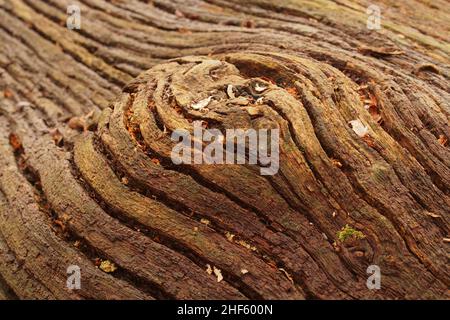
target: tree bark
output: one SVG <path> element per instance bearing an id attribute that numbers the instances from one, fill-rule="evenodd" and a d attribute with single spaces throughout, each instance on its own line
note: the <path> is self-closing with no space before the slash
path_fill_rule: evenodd
<path id="1" fill-rule="evenodd" d="M 81 0 L 81 30 L 69 30 L 66 26 L 68 0 L 0 0 L 0 269 L 0 299 L 449 299 L 449 294 L 450 130 L 449 30 L 450 7 L 447 1 L 381 1 L 381 30 L 368 30 L 366 26 L 368 1 L 265 1 L 180 0 L 128 1 Z M 180 128 L 191 132 L 194 120 L 209 129 L 280 129 L 279 170 L 276 175 L 261 175 L 259 165 L 175 165 L 171 159 L 171 133 Z M 67 289 L 67 267 L 74 265 L 81 268 L 81 288 L 76 290 Z M 367 267 L 377 265 L 381 272 L 381 288 L 373 291 L 367 287 Z M 212 97 L 203 110 L 194 110 L 193 105 Z"/>

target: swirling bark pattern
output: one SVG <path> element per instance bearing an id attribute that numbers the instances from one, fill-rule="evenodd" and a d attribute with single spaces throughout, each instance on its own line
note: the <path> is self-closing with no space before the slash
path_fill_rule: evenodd
<path id="1" fill-rule="evenodd" d="M 135 1 L 81 0 L 83 29 L 71 32 L 65 28 L 65 9 L 70 1 L 0 1 L 0 87 L 3 91 L 0 113 L 0 298 L 79 299 L 413 299 L 448 298 L 449 277 L 448 258 L 450 195 L 449 119 L 450 107 L 448 3 L 437 1 L 431 5 L 414 0 L 414 4 L 430 21 L 419 26 L 410 5 L 385 0 L 382 31 L 366 30 L 366 1 L 245 1 L 155 1 L 151 4 Z M 192 131 L 194 121 L 200 121 L 206 129 L 280 129 L 280 167 L 277 175 L 261 176 L 258 165 L 174 165 L 170 156 L 175 143 L 170 134 L 177 129 Z M 82 272 L 82 290 L 66 289 L 67 266 L 80 265 Z M 368 265 L 379 265 L 383 277 L 381 290 L 369 290 L 366 285 Z M 363 239 L 339 240 L 338 233 L 347 225 L 363 233 Z M 119 267 L 115 272 L 103 272 L 98 262 L 107 260 Z M 349 123 L 358 120 L 368 132 L 361 136 Z M 191 107 L 210 96 L 212 100 L 200 111 Z"/>

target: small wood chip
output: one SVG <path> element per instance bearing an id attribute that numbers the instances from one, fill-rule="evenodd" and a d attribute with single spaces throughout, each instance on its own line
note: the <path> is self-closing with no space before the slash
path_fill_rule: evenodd
<path id="1" fill-rule="evenodd" d="M 210 224 L 210 221 L 207 219 L 203 218 L 199 221 L 203 224 L 208 225 Z"/>
<path id="2" fill-rule="evenodd" d="M 208 106 L 211 101 L 212 97 L 211 95 L 210 97 L 209 97 L 191 105 L 191 108 L 195 110 L 200 110 Z"/>
<path id="3" fill-rule="evenodd" d="M 176 8 L 175 13 L 176 17 L 180 18 L 184 18 L 185 17 L 184 13 L 177 9 Z"/>
<path id="4" fill-rule="evenodd" d="M 214 266 L 213 269 L 213 271 L 217 278 L 217 282 L 221 282 L 223 279 L 223 277 L 220 269 L 219 269 Z"/>
<path id="5" fill-rule="evenodd" d="M 229 84 L 227 87 L 227 95 L 228 95 L 230 99 L 234 99 L 236 98 L 233 90 L 233 85 Z"/>
<path id="6" fill-rule="evenodd" d="M 83 131 L 85 129 L 86 125 L 86 124 L 85 120 L 79 117 L 73 117 L 69 120 L 68 124 L 69 128 L 70 128 L 74 130 L 79 130 Z"/>
<path id="7" fill-rule="evenodd" d="M 209 264 L 206 265 L 207 267 L 206 271 L 210 276 L 213 272 L 213 270 Z"/>
<path id="8" fill-rule="evenodd" d="M 244 275 L 248 273 L 249 271 L 246 269 L 241 269 L 241 273 Z"/>
<path id="9" fill-rule="evenodd" d="M 265 91 L 268 87 L 263 85 L 259 83 L 256 83 L 254 87 L 255 91 L 257 91 L 259 93 Z"/>
<path id="10" fill-rule="evenodd" d="M 289 279 L 292 284 L 294 284 L 294 281 L 291 275 L 283 268 L 279 268 L 279 270 L 283 272 L 288 279 Z"/>
<path id="11" fill-rule="evenodd" d="M 255 102 L 255 104 L 260 105 L 262 105 L 264 102 L 264 97 L 262 97 L 258 98 Z"/>
<path id="12" fill-rule="evenodd" d="M 339 168 L 342 168 L 343 165 L 342 164 L 339 160 L 332 158 L 331 161 L 333 165 Z"/>
<path id="13" fill-rule="evenodd" d="M 232 242 L 233 242 L 233 238 L 234 240 L 235 235 L 229 232 L 226 232 L 225 234 L 227 239 Z"/>
<path id="14" fill-rule="evenodd" d="M 239 240 L 238 242 L 237 240 L 237 243 L 246 248 L 252 251 L 256 251 L 257 249 L 256 247 L 249 244 L 243 240 Z"/>
<path id="15" fill-rule="evenodd" d="M 429 216 L 433 218 L 440 218 L 441 216 L 437 214 L 427 211 L 425 214 L 428 216 Z"/>
<path id="16" fill-rule="evenodd" d="M 355 256 L 360 258 L 364 256 L 364 252 L 362 251 L 355 251 L 354 254 Z"/>
<path id="17" fill-rule="evenodd" d="M 33 105 L 30 102 L 26 101 L 19 101 L 17 104 L 18 107 L 21 108 L 26 107 L 30 107 Z"/>
<path id="18" fill-rule="evenodd" d="M 360 137 L 364 137 L 368 132 L 368 127 L 363 125 L 363 124 L 358 118 L 357 120 L 353 120 L 349 122 L 350 125 L 354 132 Z"/>

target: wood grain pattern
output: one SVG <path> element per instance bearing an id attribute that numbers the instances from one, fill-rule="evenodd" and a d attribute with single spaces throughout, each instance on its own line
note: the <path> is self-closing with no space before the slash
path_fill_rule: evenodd
<path id="1" fill-rule="evenodd" d="M 71 0 L 0 0 L 0 237 L 0 299 L 449 299 L 449 292 L 450 132 L 449 30 L 450 7 L 447 1 L 378 1 L 382 11 L 382 30 L 366 29 L 368 1 L 221 0 L 79 1 L 82 21 L 81 30 L 66 29 L 66 9 Z M 180 128 L 190 130 L 197 119 L 210 129 L 280 128 L 280 169 L 275 176 L 261 176 L 257 165 L 174 165 L 169 157 L 174 144 L 169 133 Z M 227 94 L 228 85 L 249 91 L 257 83 L 265 85 L 260 101 L 241 105 Z M 67 266 L 80 265 L 82 272 L 82 290 L 66 289 Z M 382 289 L 368 290 L 366 267 L 375 264 L 381 267 Z M 366 235 L 360 240 L 340 241 L 337 234 L 346 224 Z M 369 130 L 365 137 L 358 136 L 348 123 L 359 119 Z M 192 110 L 192 103 L 214 95 L 206 111 Z M 99 269 L 99 261 L 107 260 L 119 267 L 109 274 Z M 221 270 L 223 281 L 207 271 L 207 266 Z"/>

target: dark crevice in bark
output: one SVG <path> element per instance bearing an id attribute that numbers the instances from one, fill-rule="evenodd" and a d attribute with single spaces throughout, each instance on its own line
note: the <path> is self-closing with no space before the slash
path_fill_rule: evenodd
<path id="1" fill-rule="evenodd" d="M 61 239 L 69 243 L 74 243 L 78 242 L 80 244 L 76 247 L 93 265 L 98 259 L 105 260 L 107 259 L 111 262 L 119 266 L 119 269 L 110 274 L 111 276 L 129 283 L 140 290 L 157 299 L 173 299 L 175 297 L 166 292 L 158 285 L 134 273 L 127 270 L 126 267 L 120 265 L 115 262 L 114 257 L 109 256 L 82 237 L 79 236 L 76 231 L 69 226 L 65 226 L 58 232 L 55 231 L 56 235 Z M 45 209 L 53 220 L 59 219 L 60 215 L 52 209 L 51 205 L 48 203 L 44 192 L 40 186 L 40 181 L 38 176 L 36 176 L 36 182 L 34 186 L 39 192 L 42 203 L 45 203 L 46 208 Z M 94 297 L 87 296 L 85 298 L 91 299 Z"/>
<path id="2" fill-rule="evenodd" d="M 138 230 L 150 239 L 164 246 L 181 254 L 190 260 L 202 269 L 208 264 L 222 268 L 223 279 L 250 299 L 263 299 L 260 295 L 234 275 L 229 272 L 221 266 L 208 260 L 194 252 L 194 251 L 183 244 L 179 242 L 179 240 L 162 233 L 157 230 L 128 217 L 127 214 L 107 203 L 103 199 L 89 184 L 82 179 L 82 175 L 73 159 L 71 159 L 72 169 L 72 174 L 89 194 L 105 212 L 131 229 Z"/>
<path id="3" fill-rule="evenodd" d="M 426 172 L 431 179 L 434 185 L 440 189 L 445 195 L 450 195 L 450 191 L 435 170 L 428 165 L 426 160 L 415 151 L 415 146 L 411 145 L 409 140 L 405 137 L 404 133 L 399 131 L 399 127 L 392 124 L 383 123 L 380 127 L 400 145 L 407 150 L 408 150 L 410 155 L 413 156 Z M 346 62 L 335 59 L 328 55 L 311 54 L 312 57 L 319 60 L 327 62 L 342 72 L 356 83 L 360 85 L 364 83 L 368 83 L 372 80 L 364 74 L 348 68 Z M 415 136 L 419 138 L 426 147 L 427 143 L 421 136 L 416 134 Z M 423 122 L 422 123 L 428 122 L 423 117 L 419 119 Z M 432 134 L 429 130 L 425 125 L 426 130 Z M 398 175 L 400 179 L 402 175 Z"/>
<path id="4" fill-rule="evenodd" d="M 9 300 L 19 300 L 19 298 L 17 294 L 14 291 L 8 284 L 6 280 L 2 277 L 1 272 L 0 275 L 0 291 L 4 293 L 5 297 Z"/>
<path id="5" fill-rule="evenodd" d="M 114 160 L 113 156 L 107 148 L 98 141 L 97 142 L 97 146 L 100 153 L 104 154 L 114 172 L 119 180 L 126 176 L 128 182 L 127 187 L 132 191 L 137 192 L 152 199 L 155 195 L 159 201 L 170 208 L 190 218 L 199 222 L 203 218 L 207 219 L 211 222 L 208 226 L 213 230 L 225 237 L 225 234 L 230 230 L 223 226 L 222 226 L 220 221 L 214 218 L 210 215 L 198 214 L 197 211 L 193 212 L 190 208 L 178 201 L 173 199 L 165 193 L 155 189 L 148 185 L 142 183 L 126 173 L 126 169 L 121 166 L 118 162 Z M 275 256 L 269 252 L 264 250 L 258 249 L 256 252 L 252 251 L 253 254 L 264 261 L 274 261 L 279 269 L 281 268 L 285 270 L 290 274 L 294 274 L 296 279 L 295 284 L 299 286 L 308 296 L 307 299 L 318 299 L 315 295 L 306 285 L 303 275 L 296 272 L 285 266 L 279 257 Z M 240 233 L 236 233 L 235 241 L 244 240 L 246 243 L 253 244 L 253 240 L 247 238 Z M 275 233 L 279 232 L 269 225 L 265 226 Z"/>
<path id="6" fill-rule="evenodd" d="M 55 95 L 51 90 L 49 91 L 45 88 L 40 85 L 36 84 L 35 83 L 35 87 L 39 88 L 39 89 L 44 95 L 47 98 L 57 102 L 62 109 L 66 115 L 66 117 L 69 117 L 75 113 L 68 107 L 66 102 Z M 47 73 L 47 79 L 53 82 L 54 86 L 58 88 L 71 88 L 59 79 L 55 78 L 52 73 Z M 79 99 L 83 100 L 86 98 L 71 90 L 70 89 L 70 93 L 75 100 Z M 40 55 L 35 50 L 22 40 L 21 44 L 33 51 L 36 55 Z M 25 92 L 22 92 L 24 96 L 28 98 L 28 94 L 33 90 L 29 90 Z M 9 31 L 5 29 L 0 24 L 0 28 L 6 32 Z M 50 65 L 47 65 L 48 68 L 54 68 Z M 95 105 L 94 101 L 91 101 L 92 105 L 96 106 Z M 33 98 L 28 100 L 33 101 Z M 8 74 L 13 77 L 9 72 Z M 18 81 L 18 79 L 14 79 Z"/>
<path id="7" fill-rule="evenodd" d="M 427 270 L 437 278 L 445 282 L 445 279 L 442 279 L 440 274 L 437 273 L 435 267 L 431 268 L 429 263 L 423 260 L 422 256 L 414 251 L 411 247 L 410 241 L 414 241 L 414 237 L 405 230 L 400 227 L 401 222 L 397 218 L 395 213 L 378 200 L 373 198 L 367 193 L 364 191 L 364 187 L 361 186 L 353 172 L 343 167 L 342 171 L 351 183 L 353 189 L 357 195 L 372 207 L 375 208 L 378 213 L 388 219 L 398 234 L 402 239 L 405 246 L 412 256 L 416 258 L 418 262 L 424 266 L 426 270 Z M 330 158 L 335 157 L 334 153 L 330 148 L 329 149 L 318 131 L 316 131 L 317 125 L 317 120 L 314 115 L 309 109 L 313 107 L 307 101 L 303 99 L 303 102 L 311 120 L 314 125 L 314 130 L 319 141 L 321 141 L 322 148 Z M 343 161 L 343 160 L 338 158 L 338 160 Z"/>
<path id="8" fill-rule="evenodd" d="M 106 80 L 115 85 L 121 87 L 125 85 L 125 83 L 118 79 L 114 78 L 109 75 L 103 70 L 101 68 L 97 68 L 95 71 Z M 45 33 L 37 27 L 32 24 L 29 28 L 37 34 L 52 44 L 58 46 L 58 43 L 50 36 Z M 85 67 L 89 69 L 89 66 L 84 63 L 82 59 L 72 52 L 68 51 L 65 47 L 60 47 L 63 52 L 79 63 Z M 28 23 L 21 18 L 17 17 L 23 24 Z M 40 53 L 34 52 L 38 55 Z M 13 15 L 12 12 L 8 11 L 10 13 Z M 24 40 L 23 43 L 27 43 Z"/>
<path id="9" fill-rule="evenodd" d="M 171 160 L 162 156 L 147 146 L 143 151 L 148 154 L 150 152 L 152 157 L 157 158 L 164 169 L 174 171 L 189 176 L 197 183 L 213 192 L 225 194 L 224 195 L 229 199 L 244 209 L 254 213 L 260 218 L 260 222 L 273 232 L 278 233 L 279 231 L 270 224 L 275 223 L 262 212 L 255 207 L 242 200 L 223 188 L 207 179 L 195 170 L 186 165 L 174 165 Z M 273 256 L 274 254 L 264 253 L 289 273 L 294 275 L 294 279 L 298 285 L 302 288 L 309 298 L 316 299 L 317 297 L 307 286 L 303 275 L 288 268 L 285 265 L 280 259 Z M 311 217 L 306 208 L 300 208 L 296 205 L 288 202 L 286 203 L 295 211 L 301 211 L 305 216 Z M 305 250 L 314 262 L 321 265 L 307 247 L 303 244 L 299 243 L 303 250 Z M 292 240 L 297 242 L 298 238 L 290 231 L 286 229 L 282 231 Z M 136 145 L 146 145 L 140 133 L 135 134 L 136 139 L 141 140 Z M 351 296 L 349 292 L 343 290 L 333 279 L 328 273 L 324 271 L 332 282 L 345 293 Z M 354 273 L 348 265 L 349 270 L 356 279 L 356 273 Z M 274 189 L 282 198 L 283 196 L 275 188 Z M 323 267 L 322 265 L 322 270 L 327 270 Z M 312 218 L 312 222 L 316 219 Z"/>
<path id="10" fill-rule="evenodd" d="M 109 257 L 104 253 L 89 243 L 83 238 L 77 235 L 74 230 L 61 223 L 59 213 L 54 211 L 46 196 L 41 183 L 39 172 L 32 167 L 25 159 L 23 149 L 19 149 L 15 154 L 18 168 L 23 168 L 21 171 L 23 175 L 34 188 L 37 196 L 37 200 L 41 210 L 50 218 L 53 224 L 51 228 L 60 239 L 68 243 L 80 242 L 79 251 L 87 257 L 93 264 L 96 259 L 108 257 L 114 263 L 114 257 Z M 130 283 L 135 287 L 145 292 L 158 299 L 174 299 L 174 297 L 166 292 L 157 285 L 137 275 L 130 272 L 124 268 L 120 267 L 119 270 L 115 271 L 112 276 Z M 92 296 L 85 296 L 86 299 L 92 299 Z"/>

